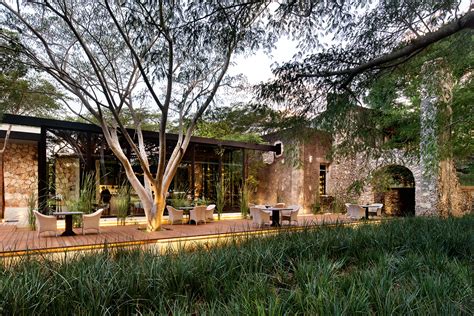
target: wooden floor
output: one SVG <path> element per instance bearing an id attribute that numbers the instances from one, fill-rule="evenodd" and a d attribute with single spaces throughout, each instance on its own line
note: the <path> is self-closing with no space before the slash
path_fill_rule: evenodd
<path id="1" fill-rule="evenodd" d="M 52 233 L 43 233 L 38 237 L 36 231 L 32 231 L 26 228 L 18 228 L 12 225 L 0 224 L 0 257 L 14 256 L 32 253 L 52 252 L 70 250 L 80 250 L 102 248 L 106 244 L 114 247 L 121 246 L 171 242 L 186 239 L 199 239 L 246 232 L 267 231 L 273 227 L 256 228 L 250 220 L 236 219 L 228 219 L 197 225 L 163 225 L 164 230 L 156 232 L 146 232 L 143 225 L 110 226 L 102 227 L 100 235 L 94 232 L 82 235 L 80 228 L 75 229 L 77 236 L 57 237 Z M 331 214 L 323 215 L 303 215 L 298 217 L 298 226 L 294 222 L 292 227 L 299 226 L 299 227 L 349 221 L 345 215 Z M 58 235 L 63 231 L 58 231 Z"/>

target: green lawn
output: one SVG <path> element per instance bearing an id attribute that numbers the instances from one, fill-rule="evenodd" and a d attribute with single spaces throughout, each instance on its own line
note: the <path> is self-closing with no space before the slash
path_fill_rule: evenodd
<path id="1" fill-rule="evenodd" d="M 57 262 L 45 259 L 39 261 L 26 258 L 17 264 L 3 265 L 0 275 L 0 314 L 131 314 L 135 313 L 152 314 L 274 315 L 287 314 L 325 315 L 330 314 L 367 314 L 472 315 L 474 311 L 474 215 L 456 219 L 410 218 L 389 221 L 380 225 L 362 225 L 357 228 L 343 227 L 324 227 L 296 233 L 282 233 L 276 236 L 261 238 L 250 237 L 227 242 L 211 250 L 200 247 L 194 251 L 156 255 L 150 251 L 104 251 Z"/>

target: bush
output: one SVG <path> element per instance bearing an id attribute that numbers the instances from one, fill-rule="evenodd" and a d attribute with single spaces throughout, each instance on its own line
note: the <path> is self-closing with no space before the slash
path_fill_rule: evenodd
<path id="1" fill-rule="evenodd" d="M 311 228 L 298 232 L 282 232 L 276 236 L 264 237 L 249 236 L 225 240 L 215 247 L 197 245 L 191 250 L 181 250 L 160 255 L 150 250 L 111 250 L 106 248 L 101 252 L 58 256 L 64 259 L 51 260 L 45 257 L 40 260 L 25 257 L 15 263 L 4 262 L 0 270 L 1 314 L 210 314 L 214 315 L 299 314 L 313 315 L 342 314 L 413 314 L 428 315 L 439 314 L 472 315 L 474 311 L 474 270 L 474 215 L 461 218 L 411 218 L 391 220 L 377 225 L 363 224 L 355 228 L 346 226 Z"/>

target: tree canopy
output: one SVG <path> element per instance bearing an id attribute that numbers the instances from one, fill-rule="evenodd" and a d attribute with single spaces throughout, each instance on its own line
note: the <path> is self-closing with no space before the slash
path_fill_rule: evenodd
<path id="1" fill-rule="evenodd" d="M 94 120 L 100 126 L 111 149 L 124 167 L 128 179 L 143 203 L 148 222 L 148 229 L 155 230 L 160 228 L 166 193 L 187 147 L 194 129 L 199 119 L 213 101 L 219 87 L 230 83 L 231 79 L 226 74 L 234 54 L 246 53 L 272 42 L 272 36 L 264 31 L 264 25 L 260 18 L 267 10 L 268 3 L 260 1 L 239 3 L 231 1 L 178 2 L 172 1 L 98 1 L 71 0 L 63 1 L 27 2 L 17 7 L 1 2 L 6 18 L 1 22 L 8 28 L 22 32 L 21 52 L 28 62 L 53 77 L 64 89 L 77 98 Z M 156 153 L 146 153 L 142 132 L 142 122 L 137 112 L 143 112 L 146 107 L 159 115 L 160 144 L 166 144 L 166 132 L 170 127 L 170 117 L 177 120 L 178 142 L 169 156 L 166 151 L 166 146 L 160 146 Z M 145 179 L 143 184 L 138 179 L 127 156 L 120 144 L 119 137 L 123 137 L 141 168 Z M 121 115 L 125 110 L 130 113 L 136 135 L 128 135 Z M 156 173 L 151 172 L 150 163 L 157 159 Z"/>
<path id="2" fill-rule="evenodd" d="M 7 113 L 45 117 L 51 116 L 57 113 L 61 108 L 59 100 L 62 96 L 52 84 L 22 62 L 20 50 L 21 48 L 19 36 L 15 33 L 11 33 L 0 29 L 0 113 Z"/>

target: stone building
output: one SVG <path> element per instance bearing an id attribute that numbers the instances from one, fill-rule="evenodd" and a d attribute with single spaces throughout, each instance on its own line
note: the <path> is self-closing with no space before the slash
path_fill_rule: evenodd
<path id="1" fill-rule="evenodd" d="M 384 214 L 400 216 L 409 215 L 443 215 L 443 187 L 450 189 L 447 215 L 459 215 L 472 210 L 472 198 L 470 192 L 460 185 L 453 170 L 453 164 L 440 163 L 440 176 L 428 183 L 423 177 L 423 171 L 418 157 L 407 155 L 399 150 L 390 151 L 375 159 L 363 153 L 356 156 L 333 159 L 329 159 L 332 143 L 330 135 L 316 131 L 300 131 L 300 134 L 308 134 L 299 140 L 272 135 L 269 141 L 281 140 L 285 149 L 282 155 L 259 165 L 255 173 L 259 186 L 253 191 L 251 202 L 262 204 L 281 202 L 302 205 L 304 213 L 319 212 L 345 212 L 345 203 L 367 204 L 376 202 L 384 204 Z M 379 188 L 382 175 L 389 183 L 383 188 Z M 257 156 L 254 160 L 259 161 Z"/>
<path id="2" fill-rule="evenodd" d="M 250 192 L 250 202 L 261 204 L 270 204 L 278 202 L 301 205 L 304 213 L 321 212 L 343 212 L 345 203 L 352 202 L 361 204 L 379 202 L 384 204 L 384 213 L 388 215 L 419 215 L 444 214 L 439 209 L 448 209 L 453 214 L 460 214 L 470 209 L 472 205 L 465 188 L 460 187 L 453 172 L 452 163 L 442 162 L 439 179 L 429 182 L 424 177 L 418 157 L 408 157 L 399 151 L 388 152 L 376 159 L 360 155 L 342 159 L 328 159 L 333 143 L 331 135 L 318 131 L 306 129 L 287 136 L 277 135 L 267 136 L 267 141 L 275 145 L 251 144 L 194 137 L 176 175 L 170 194 L 186 192 L 191 198 L 215 201 L 216 185 L 221 178 L 229 180 L 227 212 L 239 212 L 240 190 L 246 178 Z M 26 226 L 29 202 L 35 198 L 48 207 L 64 206 L 64 199 L 72 200 L 78 197 L 85 171 L 95 172 L 97 203 L 100 203 L 100 190 L 106 187 L 112 193 L 112 201 L 123 178 L 123 170 L 108 148 L 98 127 L 93 125 L 6 115 L 3 121 L 15 125 L 3 157 L 4 208 L 3 219 Z M 157 148 L 155 135 L 151 131 L 147 136 L 150 153 Z M 5 125 L 0 132 L 0 140 L 4 137 Z M 107 215 L 115 215 L 112 206 Z M 172 144 L 173 138 L 171 134 L 168 139 Z M 133 161 L 133 153 L 127 152 Z M 136 216 L 141 209 L 135 208 Z M 279 140 L 283 145 L 274 144 Z"/>

